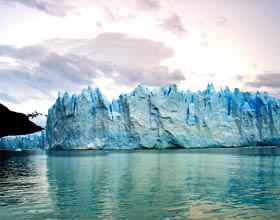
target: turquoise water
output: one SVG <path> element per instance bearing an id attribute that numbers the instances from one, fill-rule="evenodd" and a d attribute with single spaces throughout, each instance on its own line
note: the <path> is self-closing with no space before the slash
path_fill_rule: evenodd
<path id="1" fill-rule="evenodd" d="M 260 219 L 279 219 L 280 213 L 280 148 L 238 148 L 232 149 L 169 150 L 121 151 L 30 151 L 14 152 L 0 151 L 0 219 L 114 219 L 239 219 L 243 218 Z"/>

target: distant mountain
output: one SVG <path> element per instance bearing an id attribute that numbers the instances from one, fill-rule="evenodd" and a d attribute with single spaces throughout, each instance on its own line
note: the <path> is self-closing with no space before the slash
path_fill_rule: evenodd
<path id="1" fill-rule="evenodd" d="M 29 119 L 31 121 L 37 125 L 38 125 L 43 128 L 45 128 L 46 127 L 47 115 L 41 114 L 43 113 L 39 113 L 36 111 L 32 112 L 31 114 L 27 114 L 27 116 Z"/>
<path id="2" fill-rule="evenodd" d="M 43 128 L 30 121 L 26 115 L 18 112 L 11 111 L 5 106 L 0 103 L 0 138 L 5 136 L 14 135 L 23 135 L 32 133 L 37 132 L 43 130 Z"/>

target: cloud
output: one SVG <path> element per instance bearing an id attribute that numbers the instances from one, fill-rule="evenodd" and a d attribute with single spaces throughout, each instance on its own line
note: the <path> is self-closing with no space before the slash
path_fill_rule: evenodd
<path id="1" fill-rule="evenodd" d="M 96 22 L 96 26 L 100 29 L 102 29 L 103 26 L 101 22 Z"/>
<path id="2" fill-rule="evenodd" d="M 114 80 L 117 84 L 122 85 L 130 85 L 134 87 L 138 84 L 144 84 L 148 86 L 153 86 L 151 87 L 167 85 L 173 83 L 178 83 L 183 80 L 185 80 L 185 78 L 181 70 L 175 70 L 171 72 L 169 71 L 168 67 L 164 66 L 155 66 L 157 67 L 147 68 L 138 68 L 132 69 L 124 68 L 116 69 L 116 71 L 121 74 L 118 74 L 118 75 L 114 77 Z"/>
<path id="3" fill-rule="evenodd" d="M 174 13 L 173 15 L 163 20 L 162 21 L 159 25 L 163 30 L 168 31 L 180 37 L 187 34 L 187 32 L 183 26 L 181 19 L 178 15 Z"/>
<path id="4" fill-rule="evenodd" d="M 251 78 L 249 74 L 245 75 L 239 75 L 235 76 L 235 80 L 240 82 L 243 84 L 243 88 L 247 90 L 260 91 L 265 91 L 267 92 L 271 95 L 279 98 L 280 90 L 280 73 L 272 71 L 267 71 L 260 74 L 256 75 L 254 79 Z"/>
<path id="5" fill-rule="evenodd" d="M 141 38 L 134 38 L 122 33 L 113 33 L 109 32 L 107 33 L 103 33 L 99 35 L 95 38 L 89 39 L 57 39 L 46 41 L 45 43 L 51 50 L 56 51 L 58 50 L 64 53 L 71 53 L 81 55 L 96 60 L 109 60 L 122 66 L 139 66 L 137 67 L 146 66 L 144 67 L 159 65 L 161 61 L 170 57 L 174 56 L 174 50 L 171 48 L 166 46 L 162 43 L 147 39 Z"/>
<path id="6" fill-rule="evenodd" d="M 117 16 L 107 7 L 105 7 L 104 10 L 105 15 L 106 19 L 110 22 L 118 22 L 119 20 L 118 16 Z"/>
<path id="7" fill-rule="evenodd" d="M 247 81 L 246 86 L 248 86 L 254 88 L 266 87 L 268 88 L 279 89 L 280 87 L 280 73 L 272 72 L 265 72 L 261 74 L 259 74 L 256 76 L 254 81 L 248 82 Z"/>
<path id="8" fill-rule="evenodd" d="M 12 99 L 5 97 L 0 96 L 0 100 L 10 102 L 14 104 L 20 103 L 24 103 L 30 99 L 41 100 L 45 100 L 49 99 L 54 98 L 50 91 L 48 86 L 42 87 L 41 88 L 43 81 L 40 80 L 40 76 L 33 75 L 25 70 L 9 69 L 0 69 L 0 76 L 1 79 L 0 84 L 0 93 L 5 93 L 9 95 Z M 46 83 L 47 86 L 47 82 Z"/>
<path id="9" fill-rule="evenodd" d="M 64 90 L 76 87 L 90 81 L 87 82 L 89 71 L 84 63 L 82 67 L 78 64 L 84 62 L 85 64 L 86 60 L 82 58 L 78 59 L 70 55 L 61 56 L 57 54 L 49 52 L 46 47 L 39 45 L 30 47 L 18 48 L 10 46 L 0 46 L 0 56 L 3 55 L 10 57 L 17 60 L 17 65 L 7 65 L 0 67 L 0 92 L 9 94 L 14 99 L 4 99 L 13 103 L 21 103 L 26 101 L 29 99 L 45 100 L 54 98 L 53 93 L 55 93 L 59 90 Z"/>
<path id="10" fill-rule="evenodd" d="M 204 47 L 205 47 L 209 49 L 210 47 L 208 42 L 204 41 L 201 43 Z"/>
<path id="11" fill-rule="evenodd" d="M 39 45 L 31 46 L 24 47 L 19 49 L 15 47 L 11 46 L 0 45 L 0 56 L 6 57 L 10 57 L 17 60 L 19 62 L 30 62 L 28 63 L 35 62 L 35 63 L 38 62 L 40 60 L 44 59 L 47 54 L 46 53 L 47 48 L 43 46 Z"/>
<path id="12" fill-rule="evenodd" d="M 174 50 L 161 43 L 146 39 L 130 37 L 124 34 L 116 33 L 105 33 L 91 39 L 57 39 L 49 40 L 41 44 L 28 47 L 18 48 L 10 46 L 0 45 L 0 57 L 8 57 L 16 61 L 17 65 L 8 64 L 0 65 L 0 93 L 5 93 L 11 96 L 3 96 L 5 100 L 15 103 L 23 103 L 29 99 L 38 100 L 54 100 L 55 94 L 59 91 L 68 91 L 72 93 L 78 92 L 87 85 L 94 84 L 94 80 L 101 80 L 110 78 L 115 85 L 133 87 L 138 84 L 143 83 L 149 86 L 159 86 L 174 83 L 178 83 L 182 80 L 185 80 L 183 73 L 179 70 L 170 71 L 166 66 L 161 65 L 161 61 L 174 55 Z"/>
<path id="13" fill-rule="evenodd" d="M 152 0 L 137 0 L 137 3 L 136 1 L 138 8 L 146 10 L 155 10 L 160 8 L 161 6 L 159 2 L 160 1 Z"/>
<path id="14" fill-rule="evenodd" d="M 117 9 L 113 7 L 115 6 L 110 5 L 110 7 L 108 6 L 104 6 L 103 9 L 105 17 L 107 20 L 107 21 L 115 23 L 122 22 L 128 23 L 126 22 L 131 19 L 136 17 L 136 15 L 129 12 L 129 13 L 124 13 L 128 11 L 119 10 L 115 10 Z M 125 12 L 123 13 L 120 13 L 120 11 L 123 12 Z"/>
<path id="15" fill-rule="evenodd" d="M 67 5 L 66 4 L 64 0 L 20 0 L 0 0 L 0 2 L 6 3 L 7 5 L 11 5 L 15 3 L 23 4 L 24 5 L 28 7 L 34 8 L 38 10 L 42 11 L 50 15 L 57 16 L 61 17 L 66 16 L 67 12 L 73 8 Z"/>
<path id="16" fill-rule="evenodd" d="M 0 92 L 0 101 L 5 101 L 16 104 L 20 104 L 20 102 L 8 94 L 4 92 Z"/>
<path id="17" fill-rule="evenodd" d="M 216 20 L 217 24 L 221 27 L 225 27 L 224 26 L 227 21 L 226 17 L 222 16 L 218 16 L 220 17 L 217 17 L 217 22 Z"/>
<path id="18" fill-rule="evenodd" d="M 241 75 L 237 75 L 233 78 L 237 81 L 243 82 L 245 78 L 245 77 Z"/>
<path id="19" fill-rule="evenodd" d="M 53 97 L 51 92 L 55 92 L 59 90 L 72 90 L 72 88 L 81 88 L 84 86 L 92 83 L 92 79 L 101 77 L 103 75 L 97 70 L 107 71 L 109 74 L 110 69 L 101 62 L 94 62 L 82 56 L 78 56 L 70 54 L 60 55 L 46 51 L 45 59 L 42 60 L 38 59 L 38 63 L 33 66 L 24 66 L 25 61 L 23 59 L 21 65 L 4 69 L 0 69 L 0 74 L 1 82 L 0 80 L 1 89 L 5 88 L 4 92 L 8 90 L 10 94 L 17 93 L 16 97 L 21 100 L 25 100 L 26 93 L 32 93 L 33 98 L 41 98 L 41 96 L 37 96 L 38 93 L 44 93 L 44 97 L 47 98 Z M 27 91 L 23 95 L 20 91 Z"/>

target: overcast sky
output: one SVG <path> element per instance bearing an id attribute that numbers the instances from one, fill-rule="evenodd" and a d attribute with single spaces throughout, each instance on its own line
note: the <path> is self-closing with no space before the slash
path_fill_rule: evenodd
<path id="1" fill-rule="evenodd" d="M 0 0 L 0 102 L 13 110 L 28 113 L 35 110 L 46 113 L 56 99 L 58 91 L 67 91 L 71 93 L 78 93 L 89 85 L 97 87 L 110 99 L 122 93 L 130 92 L 136 85 L 141 83 L 151 87 L 161 86 L 176 82 L 182 90 L 204 90 L 210 81 L 218 89 L 227 85 L 232 89 L 236 87 L 250 91 L 267 91 L 272 95 L 279 97 L 280 85 L 280 0 L 169 0 L 68 0 Z"/>

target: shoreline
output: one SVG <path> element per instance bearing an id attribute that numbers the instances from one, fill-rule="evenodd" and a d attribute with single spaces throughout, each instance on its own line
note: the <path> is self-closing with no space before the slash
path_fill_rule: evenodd
<path id="1" fill-rule="evenodd" d="M 280 148 L 280 146 L 272 145 L 269 145 L 265 146 L 226 146 L 216 147 L 218 146 L 210 147 L 196 147 L 176 148 L 145 148 L 125 149 L 44 149 L 40 148 L 34 149 L 0 149 L 0 153 L 2 151 L 12 151 L 16 152 L 29 151 L 39 151 L 37 150 L 44 151 L 91 151 L 95 152 L 101 151 L 99 152 L 114 151 L 131 151 L 135 152 L 150 151 L 162 151 L 185 150 L 197 150 L 202 149 L 200 150 L 211 149 L 248 149 L 254 148 L 258 149 L 267 148 Z"/>

